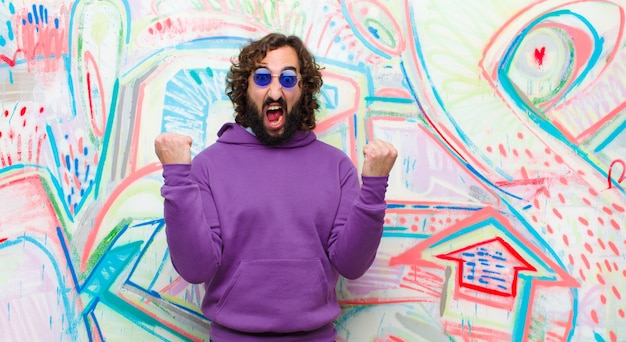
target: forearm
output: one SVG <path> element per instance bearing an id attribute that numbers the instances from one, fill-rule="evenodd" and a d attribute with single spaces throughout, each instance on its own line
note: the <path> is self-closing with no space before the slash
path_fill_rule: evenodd
<path id="1" fill-rule="evenodd" d="M 164 217 L 166 225 L 166 236 L 171 260 L 175 268 L 184 279 L 191 283 L 200 283 L 210 280 L 220 263 L 221 255 L 221 241 L 219 231 L 219 224 L 215 213 L 213 200 L 208 189 L 204 190 L 202 186 L 192 180 L 190 176 L 190 165 L 165 165 L 163 174 L 165 182 L 161 190 L 164 201 Z"/>
<path id="2" fill-rule="evenodd" d="M 346 278 L 354 279 L 363 275 L 374 261 L 382 235 L 386 207 L 385 196 L 388 177 L 363 177 L 363 184 L 357 198 L 349 207 L 345 221 L 342 227 L 336 231 L 330 253 L 332 261 L 339 273 Z"/>

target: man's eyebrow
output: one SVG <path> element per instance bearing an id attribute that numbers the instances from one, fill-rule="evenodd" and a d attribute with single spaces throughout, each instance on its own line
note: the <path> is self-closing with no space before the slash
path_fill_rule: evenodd
<path id="1" fill-rule="evenodd" d="M 281 71 L 281 72 L 287 70 L 291 70 L 295 72 L 297 72 L 297 68 L 293 66 L 285 66 Z M 254 69 L 254 71 L 261 69 L 269 69 L 267 65 L 257 65 Z"/>

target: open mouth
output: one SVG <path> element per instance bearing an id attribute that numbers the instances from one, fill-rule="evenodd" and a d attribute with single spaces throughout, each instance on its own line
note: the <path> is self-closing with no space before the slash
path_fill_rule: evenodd
<path id="1" fill-rule="evenodd" d="M 273 129 L 279 129 L 282 125 L 284 121 L 284 109 L 281 105 L 273 104 L 266 107 L 265 113 L 266 121 L 268 128 Z"/>

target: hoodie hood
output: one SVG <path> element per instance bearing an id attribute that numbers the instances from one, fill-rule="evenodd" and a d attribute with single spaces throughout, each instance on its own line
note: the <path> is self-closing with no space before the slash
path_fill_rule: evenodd
<path id="1" fill-rule="evenodd" d="M 218 137 L 217 142 L 222 143 L 241 145 L 245 145 L 264 146 L 270 148 L 295 148 L 304 146 L 316 141 L 316 134 L 312 131 L 297 131 L 293 137 L 288 141 L 281 144 L 270 146 L 263 145 L 255 136 L 239 125 L 235 123 L 225 123 L 217 133 Z"/>

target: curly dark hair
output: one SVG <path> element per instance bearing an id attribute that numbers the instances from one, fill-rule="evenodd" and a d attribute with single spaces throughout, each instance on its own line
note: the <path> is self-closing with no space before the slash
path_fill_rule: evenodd
<path id="1" fill-rule="evenodd" d="M 238 60 L 233 60 L 226 78 L 226 94 L 233 104 L 235 112 L 235 122 L 245 127 L 249 127 L 248 117 L 249 113 L 246 114 L 248 82 L 249 76 L 268 52 L 286 46 L 291 46 L 297 52 L 301 77 L 300 84 L 302 88 L 302 96 L 299 102 L 303 115 L 303 120 L 300 129 L 305 131 L 314 129 L 316 125 L 315 112 L 319 107 L 317 96 L 323 84 L 321 69 L 300 38 L 293 35 L 288 36 L 278 33 L 271 33 L 256 41 L 252 41 L 241 49 Z"/>

